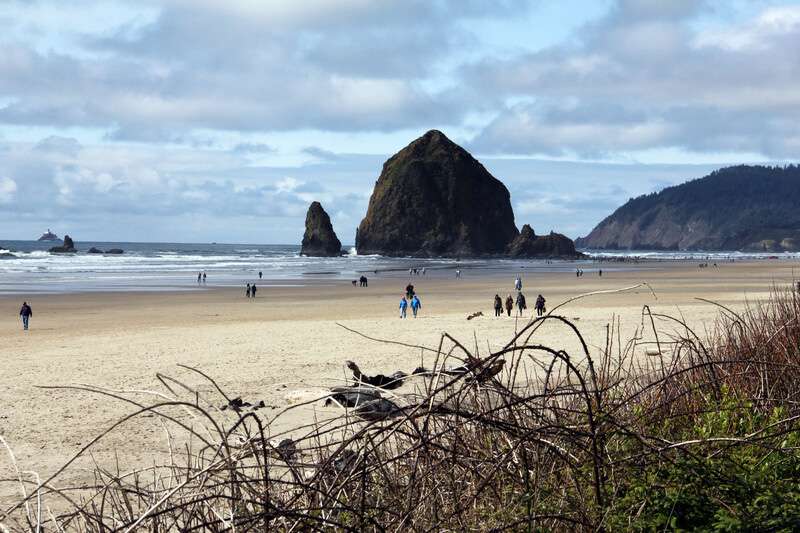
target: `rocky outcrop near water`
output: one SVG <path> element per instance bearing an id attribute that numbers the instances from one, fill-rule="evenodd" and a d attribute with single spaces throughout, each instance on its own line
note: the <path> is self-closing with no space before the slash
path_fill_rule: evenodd
<path id="1" fill-rule="evenodd" d="M 575 240 L 577 248 L 606 249 L 735 250 L 760 251 L 790 251 L 800 239 L 800 168 L 794 165 L 775 167 L 741 165 L 718 170 L 705 177 L 630 200 L 601 222 L 586 237 Z"/>
<path id="2" fill-rule="evenodd" d="M 358 229 L 356 236 L 356 249 L 359 254 L 378 254 L 390 256 L 442 257 L 469 257 L 502 256 L 511 242 L 518 234 L 507 188 L 487 171 L 472 155 L 449 139 L 440 131 L 432 130 L 414 141 L 386 161 L 369 202 L 368 210 Z"/>
<path id="3" fill-rule="evenodd" d="M 302 242 L 300 255 L 320 257 L 333 257 L 345 254 L 342 250 L 340 241 L 334 232 L 330 218 L 319 202 L 315 201 L 310 205 L 307 213 L 305 225 L 305 230 Z"/>
<path id="4" fill-rule="evenodd" d="M 50 252 L 57 253 L 72 253 L 76 252 L 73 240 L 67 235 L 65 235 L 62 246 L 53 247 L 49 249 Z"/>
<path id="5" fill-rule="evenodd" d="M 537 236 L 530 225 L 525 224 L 522 229 L 519 235 L 509 244 L 506 255 L 511 258 L 538 258 L 542 259 L 551 258 L 556 258 L 563 259 L 572 258 L 576 259 L 584 257 L 582 253 L 576 252 L 574 242 L 563 234 L 559 234 L 551 231 L 549 235 L 543 236 Z"/>

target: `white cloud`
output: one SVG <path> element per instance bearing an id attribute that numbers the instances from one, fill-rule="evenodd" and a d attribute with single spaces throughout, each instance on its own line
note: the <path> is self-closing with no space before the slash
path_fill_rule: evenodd
<path id="1" fill-rule="evenodd" d="M 0 177 L 0 203 L 9 203 L 14 202 L 17 190 L 17 185 L 15 181 L 5 176 Z"/>

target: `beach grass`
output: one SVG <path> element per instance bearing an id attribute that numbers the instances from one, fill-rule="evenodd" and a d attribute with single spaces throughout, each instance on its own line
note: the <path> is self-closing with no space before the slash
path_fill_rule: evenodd
<path id="1" fill-rule="evenodd" d="M 381 392 L 386 406 L 371 414 L 348 408 L 339 416 L 315 420 L 287 435 L 270 433 L 271 423 L 303 403 L 291 405 L 273 417 L 242 407 L 200 369 L 193 369 L 193 383 L 159 375 L 162 391 L 147 392 L 150 402 L 126 392 L 87 388 L 95 393 L 133 404 L 136 411 L 81 448 L 76 457 L 89 454 L 112 432 L 132 431 L 136 418 L 156 414 L 164 428 L 164 461 L 129 471 L 96 467 L 93 484 L 72 487 L 59 485 L 61 469 L 46 480 L 19 470 L 17 478 L 1 481 L 18 485 L 19 499 L 0 508 L 0 524 L 7 531 L 444 531 L 752 530 L 789 531 L 800 528 L 800 409 L 797 402 L 800 391 L 800 300 L 795 292 L 775 287 L 767 301 L 749 303 L 742 313 L 720 306 L 715 326 L 704 332 L 692 331 L 681 318 L 653 313 L 645 305 L 640 329 L 624 342 L 615 323 L 608 324 L 605 348 L 592 356 L 575 322 L 554 313 L 530 320 L 502 349 L 481 350 L 477 338 L 465 343 L 444 333 L 438 346 L 418 347 L 435 355 L 434 368 L 465 364 L 467 371 L 459 374 L 431 373 L 408 377 L 402 389 Z M 552 349 L 537 334 L 544 325 L 567 329 L 582 348 L 575 353 Z"/>

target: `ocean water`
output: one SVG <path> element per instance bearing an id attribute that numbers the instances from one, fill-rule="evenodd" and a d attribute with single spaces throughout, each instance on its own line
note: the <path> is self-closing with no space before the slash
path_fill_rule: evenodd
<path id="1" fill-rule="evenodd" d="M 623 268 L 636 257 L 641 262 L 656 263 L 662 261 L 716 262 L 746 259 L 798 259 L 799 254 L 781 254 L 777 255 L 718 252 L 695 252 L 633 251 L 616 252 L 584 250 L 591 257 L 584 261 L 476 260 L 391 258 L 351 254 L 338 258 L 313 258 L 300 256 L 300 245 L 284 245 L 91 242 L 76 242 L 77 254 L 54 254 L 46 250 L 61 243 L 29 241 L 0 241 L 0 247 L 8 250 L 0 252 L 0 298 L 24 295 L 109 291 L 195 290 L 199 287 L 232 287 L 254 282 L 263 287 L 327 283 L 336 284 L 380 271 L 382 276 L 408 277 L 409 268 L 426 268 L 426 276 L 453 278 L 456 269 L 461 269 L 464 275 L 481 275 L 489 271 L 505 271 L 517 273 L 519 268 L 554 273 L 573 271 L 577 268 L 592 269 L 591 264 L 598 261 L 614 261 L 603 268 Z M 122 255 L 87 253 L 92 246 L 105 251 L 118 247 L 125 251 Z M 206 272 L 207 281 L 198 285 L 197 272 Z M 260 270 L 264 279 L 257 278 Z"/>

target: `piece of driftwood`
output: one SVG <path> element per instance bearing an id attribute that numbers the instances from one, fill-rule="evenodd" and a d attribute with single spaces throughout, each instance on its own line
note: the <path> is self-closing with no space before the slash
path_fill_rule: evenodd
<path id="1" fill-rule="evenodd" d="M 367 376 L 362 374 L 358 366 L 352 361 L 346 361 L 346 364 L 353 373 L 354 378 L 357 383 L 361 383 L 389 390 L 399 388 L 403 383 L 403 381 L 408 375 L 400 370 L 387 376 L 380 374 L 373 376 Z"/>

